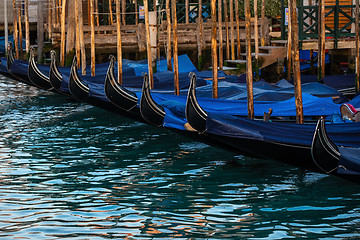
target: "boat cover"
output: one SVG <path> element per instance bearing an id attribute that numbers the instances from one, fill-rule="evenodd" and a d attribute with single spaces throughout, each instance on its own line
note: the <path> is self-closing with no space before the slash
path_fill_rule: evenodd
<path id="1" fill-rule="evenodd" d="M 262 141 L 311 147 L 313 136 L 316 127 L 316 123 L 303 124 L 272 122 L 266 122 L 258 120 L 254 120 L 233 116 L 226 115 L 221 115 L 210 113 L 207 119 L 207 132 L 212 134 L 234 138 L 258 140 Z M 360 123 L 343 123 L 341 124 L 327 124 L 326 127 L 329 137 L 338 145 L 350 147 L 360 147 L 360 138 L 358 137 L 360 133 Z"/>

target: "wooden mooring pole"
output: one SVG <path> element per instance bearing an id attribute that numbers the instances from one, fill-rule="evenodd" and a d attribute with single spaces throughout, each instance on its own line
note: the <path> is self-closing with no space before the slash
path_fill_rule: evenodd
<path id="1" fill-rule="evenodd" d="M 28 54 L 30 49 L 30 34 L 29 17 L 29 1 L 27 0 L 25 0 L 25 10 L 24 8 L 25 14 L 25 31 L 26 47 L 26 54 Z"/>
<path id="2" fill-rule="evenodd" d="M 4 23 L 5 27 L 4 25 L 5 33 L 5 53 L 7 53 L 8 39 L 8 14 L 7 7 L 8 1 L 6 0 L 4 0 Z"/>
<path id="3" fill-rule="evenodd" d="M 356 47 L 356 83 L 355 81 L 356 93 L 360 92 L 359 91 L 360 85 L 359 81 L 360 69 L 360 62 L 359 43 L 360 39 L 359 34 L 359 0 L 356 0 L 355 17 L 355 29 Z"/>
<path id="4" fill-rule="evenodd" d="M 95 31 L 94 14 L 94 0 L 90 0 L 90 17 L 91 35 L 91 76 L 95 76 L 95 60 L 96 62 L 95 56 L 96 52 L 95 51 Z"/>
<path id="5" fill-rule="evenodd" d="M 109 0 L 109 24 L 112 25 L 114 24 L 113 17 L 112 4 L 112 0 Z"/>
<path id="6" fill-rule="evenodd" d="M 177 27 L 177 22 L 176 3 L 177 2 L 176 0 L 172 0 L 172 18 L 173 38 L 173 42 L 174 48 L 173 52 L 174 70 L 174 87 L 175 95 L 179 95 L 180 94 L 179 85 L 179 77 L 178 58 L 178 46 Z"/>
<path id="7" fill-rule="evenodd" d="M 166 0 L 166 8 L 167 26 L 167 55 L 166 53 L 167 59 L 167 69 L 170 71 L 172 71 L 172 60 L 171 62 L 172 57 L 172 53 L 171 38 L 171 21 L 170 4 L 170 0 Z"/>
<path id="8" fill-rule="evenodd" d="M 18 28 L 19 36 L 19 58 L 22 59 L 23 51 L 23 47 L 21 46 L 23 46 L 22 23 L 21 10 L 22 6 L 21 1 L 19 1 L 18 6 L 18 24 L 19 30 Z"/>
<path id="9" fill-rule="evenodd" d="M 261 46 L 265 46 L 266 26 L 267 28 L 266 23 L 265 12 L 265 8 L 266 0 L 262 0 L 261 11 Z"/>
<path id="10" fill-rule="evenodd" d="M 252 68 L 251 47 L 251 19 L 250 4 L 250 0 L 245 0 L 245 22 L 246 42 L 246 52 L 247 66 L 246 64 L 247 70 L 246 74 L 247 90 L 247 96 L 248 114 L 248 118 L 253 119 L 254 117 L 254 113 L 253 92 L 253 73 Z"/>
<path id="11" fill-rule="evenodd" d="M 325 76 L 325 0 L 319 0 L 319 14 L 318 18 L 319 26 L 318 47 L 318 81 L 322 81 Z"/>
<path id="12" fill-rule="evenodd" d="M 290 81 L 291 79 L 292 61 L 292 54 L 291 56 L 292 48 L 292 35 L 291 18 L 291 5 L 290 0 L 288 0 L 288 23 L 287 46 L 287 67 L 286 65 L 287 80 Z"/>
<path id="13" fill-rule="evenodd" d="M 231 59 L 234 60 L 235 60 L 235 44 L 234 27 L 234 5 L 233 0 L 229 0 L 229 4 L 230 18 L 230 30 L 231 48 Z M 238 0 L 234 0 L 236 1 Z"/>
<path id="14" fill-rule="evenodd" d="M 255 55 L 255 79 L 258 80 L 259 80 L 259 56 L 258 58 L 259 52 L 259 38 L 258 21 L 258 11 L 257 0 L 254 0 L 254 33 Z"/>
<path id="15" fill-rule="evenodd" d="M 150 85 L 150 89 L 152 89 L 154 88 L 153 75 L 153 67 L 151 49 L 150 37 L 149 20 L 149 13 L 148 4 L 148 0 L 144 0 L 145 19 L 146 38 L 147 53 L 148 63 L 148 70 Z"/>
<path id="16" fill-rule="evenodd" d="M 226 39 L 226 59 L 230 59 L 230 48 L 229 31 L 229 26 L 228 9 L 228 4 L 227 0 L 224 0 L 224 19 L 225 23 Z"/>
<path id="17" fill-rule="evenodd" d="M 42 63 L 43 61 L 43 57 L 44 39 L 44 19 L 43 12 L 44 6 L 43 1 L 38 1 L 37 4 L 37 12 L 38 16 L 37 29 L 37 41 L 38 39 L 37 48 L 38 62 Z"/>
<path id="18" fill-rule="evenodd" d="M 81 55 L 80 42 L 80 38 L 79 21 L 79 5 L 82 2 L 78 3 L 80 2 L 77 0 L 75 0 L 75 50 L 77 61 L 77 68 L 80 68 L 81 60 Z"/>
<path id="19" fill-rule="evenodd" d="M 15 50 L 16 58 L 19 59 L 19 49 L 18 32 L 18 26 L 17 19 L 18 21 L 17 14 L 17 10 L 16 12 L 17 7 L 16 0 L 13 0 L 13 30 L 14 46 Z"/>
<path id="20" fill-rule="evenodd" d="M 82 0 L 76 0 L 80 3 L 78 3 L 79 20 L 79 24 L 80 42 L 81 60 L 82 75 L 86 75 L 86 54 L 84 38 L 83 23 L 83 13 Z"/>
<path id="21" fill-rule="evenodd" d="M 303 110 L 302 99 L 301 78 L 300 74 L 300 70 L 299 47 L 298 43 L 299 39 L 298 37 L 297 6 L 297 1 L 295 0 L 290 0 L 291 6 L 291 17 L 292 39 L 292 49 L 293 63 L 294 85 L 295 93 L 296 115 L 296 120 L 298 124 L 303 124 L 304 122 Z"/>
<path id="22" fill-rule="evenodd" d="M 223 70 L 223 32 L 222 15 L 222 0 L 219 0 L 218 3 L 218 30 L 219 48 L 219 70 Z"/>
<path id="23" fill-rule="evenodd" d="M 120 0 L 116 0 L 116 15 L 117 33 L 117 56 L 118 72 L 118 76 L 117 74 L 119 84 L 122 84 L 122 51 L 121 26 L 120 14 L 121 14 L 120 4 Z"/>
<path id="24" fill-rule="evenodd" d="M 212 22 L 211 49 L 212 62 L 212 66 L 213 84 L 212 82 L 213 90 L 213 94 L 212 92 L 213 98 L 217 99 L 218 97 L 218 68 L 217 49 L 217 30 L 216 11 L 216 0 L 211 0 L 211 18 Z"/>
<path id="25" fill-rule="evenodd" d="M 237 47 L 237 56 L 239 60 L 241 57 L 241 48 L 240 31 L 240 26 L 239 9 L 239 1 L 237 0 L 235 0 L 235 10 L 236 26 L 236 31 Z"/>
<path id="26" fill-rule="evenodd" d="M 200 71 L 202 67 L 202 54 L 203 32 L 203 28 L 202 21 L 203 23 L 202 16 L 202 0 L 199 0 L 198 6 L 197 31 L 199 33 L 197 36 L 198 57 L 198 67 Z"/>
<path id="27" fill-rule="evenodd" d="M 65 44 L 66 33 L 65 29 L 66 9 L 66 0 L 62 0 L 61 15 L 61 35 L 60 52 L 60 64 L 63 68 L 65 64 L 65 48 L 66 42 Z"/>

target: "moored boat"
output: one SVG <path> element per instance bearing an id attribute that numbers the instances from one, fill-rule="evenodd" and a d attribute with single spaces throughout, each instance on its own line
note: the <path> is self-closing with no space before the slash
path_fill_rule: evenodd
<path id="1" fill-rule="evenodd" d="M 52 90 L 53 88 L 50 82 L 50 78 L 40 71 L 35 61 L 35 52 L 33 47 L 30 48 L 30 53 L 28 71 L 28 77 L 31 82 L 36 86 L 43 89 L 48 90 Z"/>

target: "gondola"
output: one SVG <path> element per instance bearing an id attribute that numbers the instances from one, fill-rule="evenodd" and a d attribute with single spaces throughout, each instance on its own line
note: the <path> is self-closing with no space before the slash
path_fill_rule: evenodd
<path id="1" fill-rule="evenodd" d="M 357 182 L 360 177 L 360 147 L 350 147 L 338 145 L 334 143 L 328 134 L 326 129 L 326 125 L 323 119 L 320 119 L 316 127 L 313 139 L 311 152 L 313 160 L 320 169 L 324 172 L 328 174 L 335 174 L 345 176 L 351 180 L 357 177 Z M 346 138 L 352 136 L 349 134 L 345 134 L 342 136 Z"/>
<path id="2" fill-rule="evenodd" d="M 53 50 L 52 49 L 50 53 L 51 57 L 51 62 L 50 67 L 49 80 L 52 87 L 57 91 L 62 93 L 64 92 L 60 90 L 61 88 L 62 76 L 59 70 L 58 69 L 56 62 L 56 52 Z"/>
<path id="3" fill-rule="evenodd" d="M 6 67 L 8 72 L 7 76 L 8 76 L 13 79 L 33 86 L 35 85 L 29 80 L 27 72 L 28 68 L 28 62 L 17 60 L 15 58 L 13 45 L 10 41 L 8 44 L 8 53 L 6 59 Z"/>
<path id="4" fill-rule="evenodd" d="M 105 93 L 107 98 L 117 107 L 121 109 L 134 114 L 138 116 L 140 116 L 140 111 L 137 105 L 138 101 L 138 98 L 134 92 L 130 91 L 122 86 L 121 84 L 117 83 L 114 72 L 115 58 L 114 56 L 110 56 L 110 64 L 107 73 L 105 81 Z"/>
<path id="5" fill-rule="evenodd" d="M 193 129 L 195 129 L 200 132 L 204 132 L 206 129 L 206 124 L 207 112 L 201 108 L 196 98 L 196 75 L 192 73 L 191 79 L 190 81 L 190 85 L 187 97 L 185 112 L 188 123 Z"/>
<path id="6" fill-rule="evenodd" d="M 90 89 L 88 85 L 85 82 L 81 81 L 80 77 L 77 70 L 77 60 L 76 56 L 75 56 L 71 67 L 69 79 L 69 90 L 72 95 L 79 100 L 84 102 L 88 102 L 89 101 L 89 97 Z"/>
<path id="7" fill-rule="evenodd" d="M 325 122 L 323 118 L 320 118 L 316 126 L 311 148 L 311 152 L 312 158 L 317 166 L 324 172 L 328 174 L 332 173 L 332 172 L 336 171 L 340 157 L 340 153 L 338 148 L 335 143 L 331 141 L 327 134 L 325 127 Z"/>
<path id="8" fill-rule="evenodd" d="M 15 60 L 14 51 L 13 46 L 11 42 L 9 42 L 7 48 L 7 68 L 8 72 L 11 72 L 11 67 Z"/>
<path id="9" fill-rule="evenodd" d="M 30 54 L 28 70 L 28 77 L 31 82 L 36 86 L 42 89 L 49 90 L 53 90 L 53 88 L 50 82 L 50 81 L 49 77 L 42 73 L 39 69 L 35 61 L 35 54 L 34 49 L 32 46 L 30 49 Z"/>
<path id="10" fill-rule="evenodd" d="M 153 99 L 151 95 L 150 90 L 149 76 L 146 74 L 144 74 L 144 80 L 142 89 L 142 93 L 140 101 L 140 111 L 141 115 L 145 120 L 151 124 L 159 127 L 163 125 L 165 115 L 165 111 L 163 107 L 156 103 Z"/>

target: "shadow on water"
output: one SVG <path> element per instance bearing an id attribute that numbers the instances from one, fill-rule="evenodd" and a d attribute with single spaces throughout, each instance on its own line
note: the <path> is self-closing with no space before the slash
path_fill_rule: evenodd
<path id="1" fill-rule="evenodd" d="M 1 124 L 0 149 L 0 237 L 8 239 L 22 238 L 29 239 L 122 239 L 185 238 L 233 239 L 346 238 L 359 238 L 359 186 L 331 176 L 305 171 L 273 161 L 248 158 L 196 142 L 177 134 L 128 119 L 85 104 L 73 102 L 66 98 L 22 85 L 5 78 L 0 78 L 0 120 Z"/>

